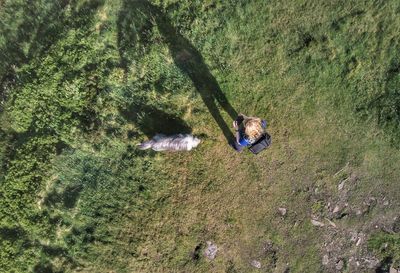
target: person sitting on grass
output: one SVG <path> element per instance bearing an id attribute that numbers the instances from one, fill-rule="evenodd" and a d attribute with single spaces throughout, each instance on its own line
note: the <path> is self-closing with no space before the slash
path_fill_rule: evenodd
<path id="1" fill-rule="evenodd" d="M 260 139 L 264 134 L 267 123 L 266 121 L 256 117 L 248 117 L 242 114 L 240 114 L 233 123 L 233 126 L 235 130 L 236 141 L 233 142 L 233 147 L 237 152 L 241 152 L 245 147 L 250 147 Z"/>

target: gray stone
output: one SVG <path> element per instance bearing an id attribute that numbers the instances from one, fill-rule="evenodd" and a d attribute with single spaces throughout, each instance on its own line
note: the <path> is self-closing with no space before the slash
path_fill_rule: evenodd
<path id="1" fill-rule="evenodd" d="M 329 258 L 327 254 L 325 254 L 322 259 L 322 264 L 324 265 L 328 265 L 329 261 Z"/>
<path id="2" fill-rule="evenodd" d="M 344 261 L 343 260 L 339 260 L 336 264 L 336 266 L 335 266 L 338 271 L 339 269 L 339 271 L 343 269 L 344 265 Z"/>
<path id="3" fill-rule="evenodd" d="M 278 209 L 279 213 L 283 216 L 285 216 L 287 212 L 287 209 L 285 208 L 279 207 Z"/>
<path id="4" fill-rule="evenodd" d="M 356 245 L 357 247 L 360 246 L 363 241 L 363 237 L 361 236 L 360 236 L 357 241 Z"/>
<path id="5" fill-rule="evenodd" d="M 336 205 L 333 211 L 334 214 L 339 212 L 340 211 L 340 207 L 337 205 Z"/>
<path id="6" fill-rule="evenodd" d="M 348 261 L 348 264 L 352 266 L 351 267 L 356 265 L 356 261 L 354 257 L 350 257 Z"/>
<path id="7" fill-rule="evenodd" d="M 259 269 L 261 268 L 261 262 L 256 260 L 252 260 L 251 263 L 252 266 Z"/>
<path id="8" fill-rule="evenodd" d="M 395 269 L 392 265 L 390 268 L 390 269 L 389 273 L 400 273 L 400 270 Z"/>
<path id="9" fill-rule="evenodd" d="M 312 225 L 320 227 L 323 227 L 325 224 L 316 220 L 312 219 L 311 220 Z"/>
<path id="10" fill-rule="evenodd" d="M 379 264 L 380 263 L 378 259 L 374 258 L 364 258 L 363 260 L 368 268 L 373 269 L 375 269 Z"/>
<path id="11" fill-rule="evenodd" d="M 339 191 L 343 190 L 345 182 L 347 181 L 345 180 L 344 180 L 338 185 L 338 189 Z"/>
<path id="12" fill-rule="evenodd" d="M 218 250 L 217 245 L 216 245 L 209 241 L 207 241 L 207 246 L 204 252 L 204 254 L 207 258 L 211 260 L 215 259 L 216 255 Z"/>
<path id="13" fill-rule="evenodd" d="M 355 231 L 351 231 L 350 234 L 351 236 L 350 241 L 355 242 L 357 241 L 358 237 L 358 233 Z"/>
<path id="14" fill-rule="evenodd" d="M 332 227 L 337 228 L 337 225 L 332 221 L 327 218 L 326 217 L 326 221 L 328 221 L 328 222 Z"/>

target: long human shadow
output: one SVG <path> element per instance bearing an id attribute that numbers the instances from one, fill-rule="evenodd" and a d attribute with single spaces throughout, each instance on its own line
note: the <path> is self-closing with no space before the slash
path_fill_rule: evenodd
<path id="1" fill-rule="evenodd" d="M 173 58 L 174 62 L 180 69 L 184 73 L 191 79 L 196 89 L 200 95 L 208 110 L 222 131 L 228 143 L 233 140 L 233 135 L 229 127 L 223 118 L 218 107 L 218 103 L 233 120 L 237 117 L 237 113 L 231 105 L 222 91 L 217 81 L 210 71 L 199 51 L 190 43 L 190 41 L 180 34 L 167 17 L 158 7 L 145 0 L 124 0 L 122 9 L 128 10 L 136 9 L 138 13 L 152 19 L 157 26 L 159 31 L 169 48 Z M 147 34 L 139 31 L 138 36 Z M 146 40 L 145 36 L 142 40 Z"/>

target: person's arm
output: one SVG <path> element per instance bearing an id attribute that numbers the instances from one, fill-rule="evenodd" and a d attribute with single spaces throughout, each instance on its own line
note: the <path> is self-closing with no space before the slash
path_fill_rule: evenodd
<path id="1" fill-rule="evenodd" d="M 237 143 L 240 143 L 240 134 L 239 130 L 236 130 L 235 135 Z"/>
<path id="2" fill-rule="evenodd" d="M 233 125 L 233 126 L 235 130 L 239 130 L 239 129 L 245 118 L 247 118 L 247 116 L 244 116 L 246 115 L 240 113 L 236 119 L 234 120 Z"/>
<path id="3" fill-rule="evenodd" d="M 241 142 L 241 137 L 240 130 L 241 130 L 240 128 L 244 119 L 248 117 L 243 114 L 241 112 L 233 123 L 233 126 L 235 130 L 235 136 L 237 143 L 241 144 L 242 145 L 240 142 Z"/>
<path id="4" fill-rule="evenodd" d="M 239 127 L 240 123 L 238 121 L 239 117 L 234 121 L 233 122 L 233 127 L 235 131 L 235 137 L 238 144 L 240 141 L 240 136 Z"/>
<path id="5" fill-rule="evenodd" d="M 243 120 L 248 118 L 248 116 L 247 116 L 242 113 L 240 113 L 239 116 L 240 118 L 241 116 L 242 122 Z"/>

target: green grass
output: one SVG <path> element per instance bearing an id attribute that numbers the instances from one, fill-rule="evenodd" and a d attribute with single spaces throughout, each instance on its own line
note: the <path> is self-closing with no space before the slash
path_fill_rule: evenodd
<path id="1" fill-rule="evenodd" d="M 376 252 L 382 260 L 388 260 L 394 264 L 398 268 L 400 261 L 399 252 L 400 254 L 400 239 L 398 234 L 387 234 L 380 232 L 381 233 L 376 233 L 372 235 L 368 243 L 369 248 Z M 389 264 L 384 265 L 387 267 Z"/>
<path id="2" fill-rule="evenodd" d="M 376 255 L 380 259 L 397 261 L 398 235 L 375 235 L 377 222 L 380 230 L 390 229 L 399 207 L 400 188 L 398 184 L 400 156 L 398 145 L 400 138 L 400 93 L 399 55 L 400 5 L 395 1 L 293 1 L 284 3 L 280 1 L 64 1 L 65 6 L 55 2 L 33 1 L 36 9 L 29 9 L 24 1 L 0 1 L 0 47 L 1 51 L 0 136 L 0 206 L 0 266 L 2 272 L 284 272 L 326 272 L 321 259 L 326 250 L 324 243 L 348 241 L 349 230 L 363 231 L 370 240 L 355 250 L 352 245 L 344 246 L 341 258 L 346 261 L 345 273 L 363 270 L 347 262 L 351 256 Z M 271 148 L 257 156 L 244 152 L 238 155 L 226 143 L 232 135 L 230 128 L 236 111 L 268 119 L 268 130 L 274 140 Z M 160 153 L 138 151 L 134 145 L 160 132 L 169 133 L 191 132 L 203 139 L 201 145 L 190 153 Z M 330 227 L 319 228 L 311 225 L 310 217 L 330 218 L 328 203 L 334 204 L 348 202 L 349 215 L 341 219 L 332 218 L 340 231 L 333 237 Z M 207 241 L 212 241 L 220 247 L 216 259 L 210 262 L 202 255 Z M 378 200 L 363 217 L 354 214 L 371 196 Z M 350 192 L 344 197 L 337 185 L 348 177 L 357 177 L 344 185 Z M 262 270 L 256 270 L 250 263 L 255 259 L 261 262 Z M 279 216 L 278 207 L 287 207 L 287 216 Z M 390 247 L 382 248 L 385 241 L 390 241 Z"/>

